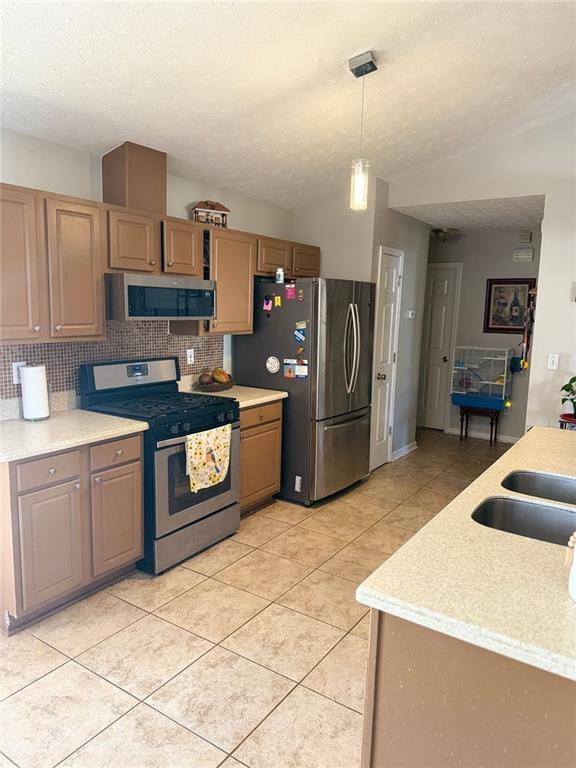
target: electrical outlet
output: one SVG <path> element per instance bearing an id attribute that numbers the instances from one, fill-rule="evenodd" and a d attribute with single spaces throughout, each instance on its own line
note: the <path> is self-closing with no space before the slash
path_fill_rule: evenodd
<path id="1" fill-rule="evenodd" d="M 560 355 L 557 353 L 548 353 L 547 370 L 558 370 L 559 366 L 559 359 Z"/>
<path id="2" fill-rule="evenodd" d="M 194 349 L 187 349 L 186 352 L 186 356 L 187 364 L 191 364 L 190 365 L 194 364 L 195 360 L 195 353 Z"/>
<path id="3" fill-rule="evenodd" d="M 14 385 L 20 384 L 20 377 L 19 368 L 26 365 L 26 361 L 12 362 L 12 377 Z"/>

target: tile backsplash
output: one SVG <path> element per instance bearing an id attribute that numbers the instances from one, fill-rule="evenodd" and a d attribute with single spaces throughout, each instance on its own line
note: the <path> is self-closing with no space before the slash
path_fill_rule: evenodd
<path id="1" fill-rule="evenodd" d="M 0 399 L 20 397 L 20 385 L 13 385 L 11 362 L 25 361 L 29 364 L 42 364 L 46 366 L 49 392 L 59 392 L 67 390 L 78 390 L 77 377 L 78 366 L 82 363 L 110 360 L 132 360 L 150 357 L 178 356 L 182 376 L 201 373 L 205 369 L 210 369 L 223 364 L 223 336 L 178 336 L 168 334 L 168 321 L 137 321 L 127 322 L 107 321 L 105 340 L 35 344 L 0 344 Z M 195 349 L 195 365 L 186 364 L 186 351 L 189 347 Z"/>

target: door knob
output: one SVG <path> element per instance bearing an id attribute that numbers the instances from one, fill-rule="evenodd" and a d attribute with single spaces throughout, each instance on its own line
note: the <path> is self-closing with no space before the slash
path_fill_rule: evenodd
<path id="1" fill-rule="evenodd" d="M 387 376 L 386 374 L 382 374 L 378 373 L 376 376 L 376 379 L 379 380 L 383 381 L 386 380 Z"/>
<path id="2" fill-rule="evenodd" d="M 59 332 L 60 331 L 62 331 L 63 327 L 62 325 L 57 325 L 55 328 L 55 330 Z"/>
<path id="3" fill-rule="evenodd" d="M 37 333 L 40 332 L 41 328 L 40 325 L 36 325 L 33 327 L 33 331 Z"/>

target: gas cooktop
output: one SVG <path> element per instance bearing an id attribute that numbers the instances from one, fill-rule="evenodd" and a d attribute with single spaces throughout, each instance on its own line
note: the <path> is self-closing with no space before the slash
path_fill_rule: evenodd
<path id="1" fill-rule="evenodd" d="M 217 398 L 213 396 L 199 395 L 188 393 L 175 392 L 164 394 L 151 394 L 147 396 L 108 401 L 105 405 L 96 406 L 100 409 L 104 409 L 108 412 L 133 418 L 150 419 L 173 414 L 183 415 L 188 413 L 193 414 L 208 408 L 218 410 L 226 409 L 230 404 L 230 399 Z"/>

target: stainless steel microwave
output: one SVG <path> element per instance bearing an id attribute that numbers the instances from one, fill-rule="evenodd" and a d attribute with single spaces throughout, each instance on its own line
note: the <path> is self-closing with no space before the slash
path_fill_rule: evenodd
<path id="1" fill-rule="evenodd" d="M 216 296 L 216 282 L 183 276 L 145 275 L 130 273 L 106 273 L 106 284 L 107 315 L 109 319 L 126 321 L 135 320 L 173 320 L 192 319 L 199 320 L 210 319 L 215 316 Z"/>

